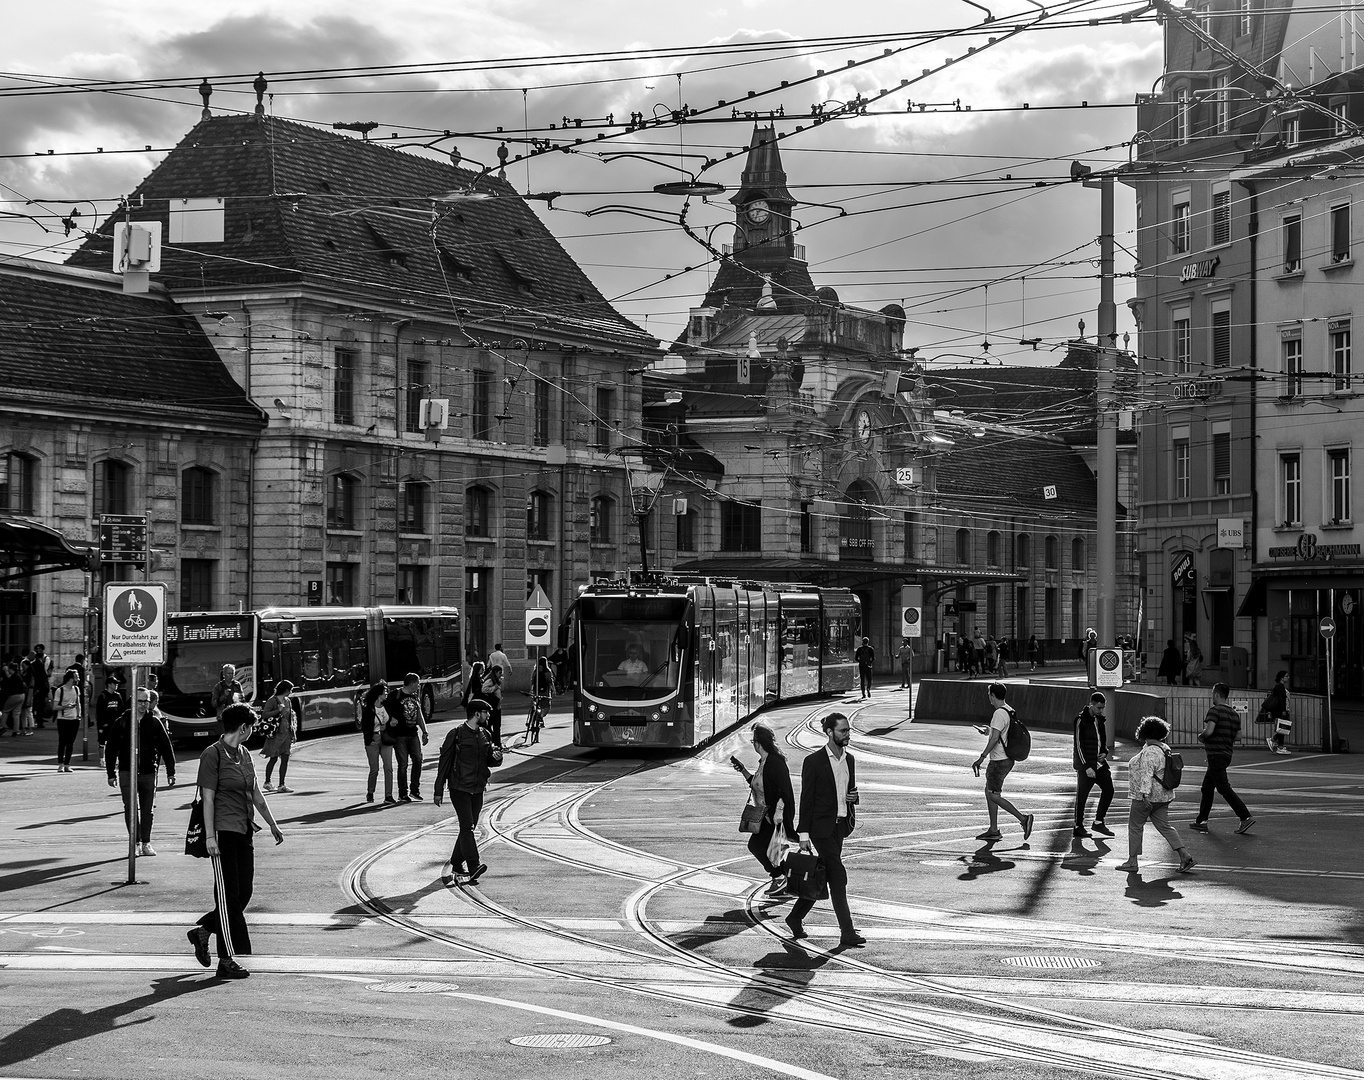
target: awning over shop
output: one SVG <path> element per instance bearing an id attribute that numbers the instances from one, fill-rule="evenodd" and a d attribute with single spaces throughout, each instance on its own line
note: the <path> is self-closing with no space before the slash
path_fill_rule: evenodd
<path id="1" fill-rule="evenodd" d="M 1271 583 L 1304 581 L 1303 588 L 1358 588 L 1364 585 L 1364 564 L 1353 562 L 1348 563 L 1329 560 L 1320 562 L 1303 562 L 1280 565 L 1265 565 L 1252 567 L 1252 583 L 1237 611 L 1237 617 L 1259 617 L 1267 614 L 1267 590 Z"/>
<path id="2" fill-rule="evenodd" d="M 14 518 L 0 518 L 0 584 L 26 577 L 75 569 L 93 571 L 97 554 L 93 544 L 75 545 L 55 530 L 31 520 Z"/>

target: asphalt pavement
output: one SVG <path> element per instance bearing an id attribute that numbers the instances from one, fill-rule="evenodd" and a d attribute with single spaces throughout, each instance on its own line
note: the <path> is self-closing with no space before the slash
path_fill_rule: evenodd
<path id="1" fill-rule="evenodd" d="M 194 962 L 184 931 L 213 902 L 208 865 L 182 855 L 196 755 L 181 752 L 179 787 L 157 791 L 156 858 L 140 858 L 130 885 L 120 802 L 92 755 L 69 775 L 55 771 L 55 732 L 0 740 L 0 995 L 0 1078 L 354 1078 L 445 1073 L 501 1079 L 537 1076 L 854 1077 L 1364 1077 L 1364 925 L 1359 910 L 1364 763 L 1358 756 L 1239 754 L 1230 777 L 1258 820 L 1246 835 L 1219 800 L 1208 836 L 1188 832 L 1203 771 L 1192 755 L 1172 816 L 1200 865 L 1178 875 L 1171 851 L 1148 829 L 1140 874 L 1114 870 L 1127 855 L 1125 772 L 1119 763 L 1112 837 L 1072 838 L 1073 775 L 1067 736 L 1035 732 L 1033 756 L 1011 774 L 1005 792 L 1038 821 L 1028 842 L 1007 818 L 998 844 L 973 839 L 986 825 L 980 780 L 968 768 L 983 740 L 972 728 L 908 720 L 907 695 L 890 684 L 867 700 L 809 701 L 767 712 L 798 780 L 800 758 L 822 745 L 817 718 L 837 706 L 852 716 L 861 800 L 858 828 L 846 847 L 853 912 L 868 946 L 842 950 L 827 902 L 808 918 L 809 941 L 793 943 L 736 826 L 746 794 L 727 757 L 755 758 L 742 731 L 694 754 L 621 756 L 571 748 L 566 711 L 557 708 L 539 746 L 514 750 L 494 777 L 478 839 L 490 871 L 475 887 L 458 888 L 448 879 L 454 815 L 429 801 L 390 807 L 364 802 L 365 758 L 358 734 L 343 734 L 296 745 L 286 794 L 268 796 L 286 835 L 282 847 L 258 837 L 249 980 L 224 983 Z M 453 718 L 434 724 L 428 754 L 433 757 Z"/>

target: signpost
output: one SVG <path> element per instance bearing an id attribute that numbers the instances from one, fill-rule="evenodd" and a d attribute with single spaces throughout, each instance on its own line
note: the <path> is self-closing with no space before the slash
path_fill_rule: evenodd
<path id="1" fill-rule="evenodd" d="M 1100 647 L 1090 650 L 1091 676 L 1091 685 L 1099 689 L 1121 688 L 1123 684 L 1123 654 L 1121 649 Z"/>
<path id="2" fill-rule="evenodd" d="M 1320 619 L 1319 632 L 1325 641 L 1326 649 L 1326 664 L 1327 668 L 1322 740 L 1323 738 L 1322 753 L 1333 753 L 1335 749 L 1332 708 L 1334 644 L 1333 638 L 1336 632 L 1336 625 L 1333 617 L 1327 616 Z"/>
<path id="3" fill-rule="evenodd" d="M 542 647 L 549 646 L 552 642 L 553 618 L 551 602 L 543 589 L 538 583 L 526 603 L 524 638 L 532 659 L 533 667 L 531 683 L 533 693 L 539 673 L 539 664 Z"/>
<path id="4" fill-rule="evenodd" d="M 923 587 L 919 585 L 904 585 L 901 591 L 902 621 L 902 637 L 906 639 L 918 639 L 922 637 Z M 910 697 L 909 718 L 913 720 L 914 685 L 913 661 L 911 657 L 908 681 L 908 688 Z"/>

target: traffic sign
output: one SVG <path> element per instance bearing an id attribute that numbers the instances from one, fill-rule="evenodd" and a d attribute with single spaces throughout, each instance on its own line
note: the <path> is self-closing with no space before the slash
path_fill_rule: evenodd
<path id="1" fill-rule="evenodd" d="M 1336 624 L 1333 618 L 1329 617 L 1325 617 L 1320 620 L 1319 630 L 1322 637 L 1329 640 L 1335 635 L 1336 629 Z"/>
<path id="2" fill-rule="evenodd" d="M 142 515 L 123 515 L 101 514 L 99 523 L 100 543 L 100 560 L 104 563 L 144 563 L 146 559 L 148 532 L 147 518 Z"/>
<path id="3" fill-rule="evenodd" d="M 527 646 L 549 646 L 552 642 L 552 610 L 550 602 L 542 587 L 537 585 L 528 600 L 525 615 L 525 642 Z"/>
<path id="4" fill-rule="evenodd" d="M 1121 688 L 1123 684 L 1123 657 L 1122 650 L 1113 648 L 1097 648 L 1091 650 L 1092 675 L 1092 685 L 1098 688 Z"/>
<path id="5" fill-rule="evenodd" d="M 902 614 L 902 627 L 901 636 L 908 638 L 918 638 L 922 636 L 922 586 L 914 585 L 902 586 L 901 596 Z"/>
<path id="6" fill-rule="evenodd" d="M 114 665 L 159 665 L 165 662 L 165 644 L 166 588 L 165 584 L 116 582 L 106 584 L 104 591 L 104 624 L 103 643 L 104 663 Z"/>

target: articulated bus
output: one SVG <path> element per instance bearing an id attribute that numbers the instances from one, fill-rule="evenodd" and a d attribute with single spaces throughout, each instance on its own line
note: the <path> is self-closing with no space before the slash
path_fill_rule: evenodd
<path id="1" fill-rule="evenodd" d="M 455 608 L 390 606 L 367 608 L 320 607 L 268 608 L 249 612 L 171 613 L 167 616 L 167 662 L 158 669 L 160 704 L 172 738 L 184 740 L 215 738 L 218 732 L 211 694 L 224 664 L 234 664 L 248 702 L 258 704 L 269 697 L 277 680 L 287 679 L 294 684 L 300 736 L 331 728 L 353 727 L 360 715 L 360 701 L 369 685 L 379 679 L 396 686 L 411 671 L 421 675 L 423 700 L 428 710 L 458 699 L 462 686 L 459 613 Z"/>
<path id="2" fill-rule="evenodd" d="M 856 686 L 855 643 L 861 620 L 860 601 L 849 590 L 751 583 L 673 581 L 659 576 L 643 583 L 596 583 L 582 590 L 560 635 L 566 640 L 574 685 L 574 744 L 580 746 L 695 747 L 736 725 L 769 704 L 813 695 L 845 693 Z"/>

